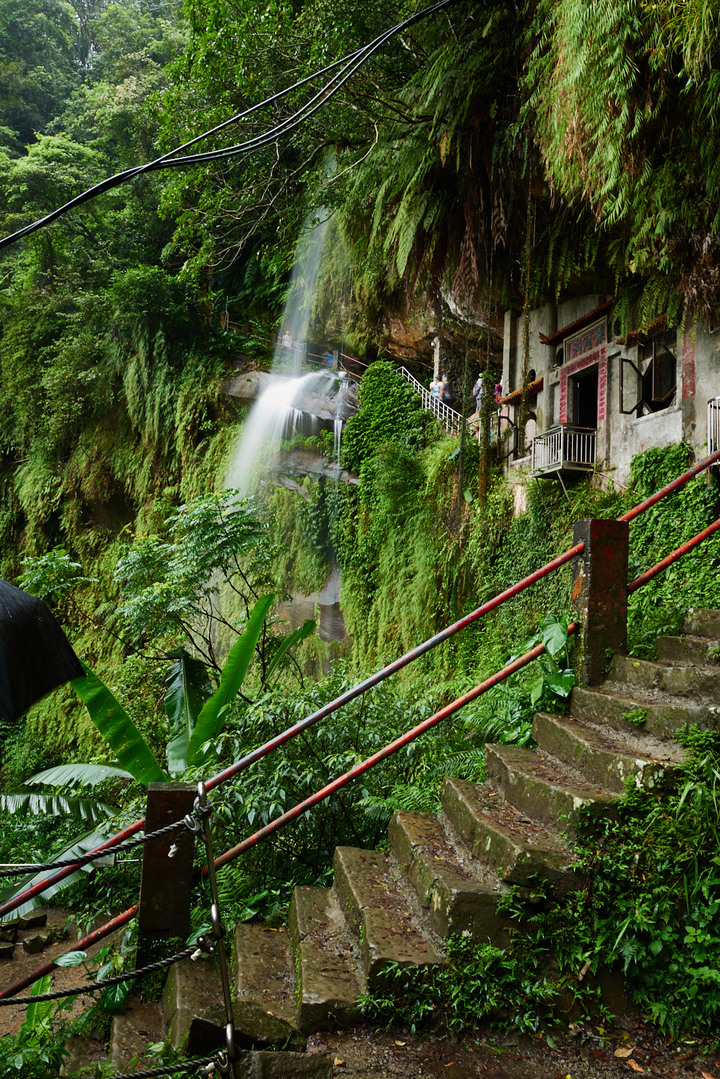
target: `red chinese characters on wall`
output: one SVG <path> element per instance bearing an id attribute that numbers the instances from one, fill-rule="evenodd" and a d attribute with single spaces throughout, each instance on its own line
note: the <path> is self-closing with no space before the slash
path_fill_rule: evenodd
<path id="1" fill-rule="evenodd" d="M 568 378 L 597 364 L 598 369 L 598 387 L 597 418 L 598 426 L 606 421 L 607 413 L 608 383 L 607 338 L 606 321 L 603 320 L 565 341 L 564 346 L 566 362 L 560 372 L 560 396 L 559 419 L 562 424 L 568 422 Z"/>
<path id="2" fill-rule="evenodd" d="M 567 410 L 568 402 L 568 381 L 569 377 L 594 365 L 598 365 L 598 392 L 597 415 L 599 425 L 605 422 L 607 417 L 608 373 L 607 345 L 600 348 L 563 368 L 560 373 L 560 411 L 559 419 L 562 424 L 568 422 Z"/>

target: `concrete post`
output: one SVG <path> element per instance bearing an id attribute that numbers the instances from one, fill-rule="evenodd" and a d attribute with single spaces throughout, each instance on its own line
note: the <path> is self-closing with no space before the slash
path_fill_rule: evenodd
<path id="1" fill-rule="evenodd" d="M 190 929 L 191 896 L 194 836 L 186 827 L 151 841 L 144 843 L 138 921 L 139 936 L 146 940 L 176 938 L 186 939 Z M 145 817 L 145 831 L 149 833 L 183 818 L 192 811 L 197 791 L 195 784 L 150 783 L 148 787 L 147 807 Z M 171 858 L 167 856 L 174 843 L 177 849 Z"/>
<path id="2" fill-rule="evenodd" d="M 579 659 L 578 678 L 581 683 L 591 685 L 599 683 L 605 675 L 610 652 L 625 653 L 627 645 L 627 592 L 628 570 L 628 523 L 614 520 L 582 520 L 574 525 L 574 542 L 585 541 L 585 551 L 573 560 L 572 607 L 579 617 L 582 627 L 579 636 Z"/>

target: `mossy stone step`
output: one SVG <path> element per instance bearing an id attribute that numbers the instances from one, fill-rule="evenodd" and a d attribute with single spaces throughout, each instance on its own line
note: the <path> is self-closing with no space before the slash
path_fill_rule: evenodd
<path id="1" fill-rule="evenodd" d="M 677 762 L 670 760 L 666 752 L 662 758 L 647 757 L 625 744 L 612 740 L 604 733 L 570 716 L 563 717 L 539 712 L 534 719 L 533 736 L 539 748 L 583 774 L 584 778 L 602 790 L 622 793 L 628 779 L 633 778 L 640 787 L 651 788 L 662 785 Z"/>
<path id="2" fill-rule="evenodd" d="M 271 928 L 259 923 L 247 922 L 238 924 L 234 936 L 234 949 L 236 976 L 236 990 L 238 1004 L 246 1001 L 258 1003 L 271 1018 L 277 1018 L 293 1028 L 296 1022 L 296 976 L 293 945 L 285 928 Z"/>
<path id="3" fill-rule="evenodd" d="M 441 801 L 444 812 L 475 858 L 482 862 L 506 884 L 528 888 L 537 875 L 546 880 L 557 894 L 565 894 L 580 886 L 572 869 L 573 855 L 555 832 L 550 832 L 542 822 L 530 818 L 510 804 L 487 784 L 476 784 L 456 778 L 446 778 L 441 793 Z"/>
<path id="4" fill-rule="evenodd" d="M 152 1003 L 134 998 L 129 998 L 122 1012 L 113 1017 L 108 1062 L 113 1072 L 127 1072 L 132 1061 L 138 1059 L 134 1070 L 143 1070 L 157 1066 L 157 1059 L 147 1055 L 148 1046 L 164 1040 L 167 1030 L 163 1011 L 160 1004 Z"/>
<path id="5" fill-rule="evenodd" d="M 583 687 L 574 687 L 570 703 L 572 713 L 577 719 L 626 733 L 639 725 L 632 720 L 644 712 L 642 730 L 659 739 L 674 740 L 679 729 L 687 724 L 696 724 L 704 729 L 720 729 L 720 706 L 709 704 L 695 704 L 675 698 L 659 699 L 642 695 L 640 691 L 625 695 L 622 691 L 615 689 L 590 689 Z"/>
<path id="6" fill-rule="evenodd" d="M 348 921 L 360 944 L 365 976 L 368 986 L 372 989 L 382 985 L 384 971 L 389 963 L 422 968 L 444 964 L 446 960 L 439 949 L 421 927 L 407 895 L 393 875 L 388 853 L 338 846 L 334 855 L 335 889 Z"/>
<path id="7" fill-rule="evenodd" d="M 704 609 L 695 609 L 687 612 L 684 622 L 684 633 L 691 635 L 720 639 L 720 610 Z"/>
<path id="8" fill-rule="evenodd" d="M 656 649 L 658 658 L 662 663 L 674 665 L 695 665 L 706 668 L 720 665 L 720 644 L 717 640 L 699 636 L 658 636 L 656 640 Z"/>
<path id="9" fill-rule="evenodd" d="M 615 656 L 611 664 L 609 675 L 609 683 L 617 685 L 625 685 L 631 688 L 636 687 L 646 693 L 659 693 L 674 697 L 691 697 L 696 700 L 715 702 L 720 699 L 720 663 L 714 667 L 671 665 L 621 656 Z"/>
<path id="10" fill-rule="evenodd" d="M 582 778 L 569 774 L 559 762 L 537 750 L 524 749 L 520 747 L 488 744 L 485 748 L 488 774 L 497 784 L 508 801 L 530 817 L 536 819 L 561 832 L 571 825 L 579 810 L 585 808 L 600 814 L 608 812 L 614 800 L 608 792 L 585 782 Z"/>
<path id="11" fill-rule="evenodd" d="M 360 1009 L 357 1001 L 364 987 L 361 968 L 348 937 L 346 924 L 336 896 L 331 888 L 295 887 L 289 917 L 289 933 L 294 946 L 297 975 L 297 1023 L 303 1031 L 331 1029 L 337 1025 L 351 1024 L 360 1020 Z"/>
<path id="12" fill-rule="evenodd" d="M 468 866 L 462 863 L 436 815 L 429 813 L 416 813 L 397 811 L 388 826 L 391 849 L 400 867 L 413 885 L 435 931 L 443 938 L 460 933 L 478 942 L 505 946 L 508 938 L 508 921 L 496 911 L 501 887 L 496 879 L 495 887 L 474 877 Z"/>

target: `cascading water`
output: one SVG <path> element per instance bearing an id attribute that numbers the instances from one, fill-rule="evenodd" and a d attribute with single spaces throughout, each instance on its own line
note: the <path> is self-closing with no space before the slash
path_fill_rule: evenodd
<path id="1" fill-rule="evenodd" d="M 298 377 L 304 357 L 309 324 L 321 261 L 324 250 L 329 220 L 327 216 L 320 220 L 313 216 L 306 223 L 298 244 L 284 311 L 273 359 L 273 371 L 287 371 Z"/>
<path id="2" fill-rule="evenodd" d="M 284 439 L 292 439 L 296 433 L 302 433 L 302 424 L 305 416 L 333 419 L 333 406 L 337 400 L 337 390 L 340 380 L 332 373 L 319 371 L 292 378 L 276 378 L 258 399 L 247 420 L 235 449 L 226 481 L 227 486 L 239 489 L 243 497 L 249 497 L 256 490 L 260 468 L 271 467 Z"/>
<path id="3" fill-rule="evenodd" d="M 226 479 L 226 486 L 238 488 L 245 498 L 256 491 L 260 468 L 271 466 L 280 451 L 282 441 L 299 434 L 316 434 L 322 422 L 334 425 L 334 444 L 333 457 L 339 474 L 339 445 L 343 421 L 353 409 L 348 400 L 349 383 L 337 374 L 326 370 L 300 375 L 301 364 L 305 356 L 309 321 L 328 229 L 328 218 L 309 220 L 299 242 L 271 371 L 272 381 L 255 403 L 240 434 Z"/>

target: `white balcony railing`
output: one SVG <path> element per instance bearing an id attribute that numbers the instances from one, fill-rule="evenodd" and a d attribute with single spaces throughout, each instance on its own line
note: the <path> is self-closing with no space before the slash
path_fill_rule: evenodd
<path id="1" fill-rule="evenodd" d="M 708 453 L 711 454 L 720 450 L 720 396 L 708 401 L 707 437 L 708 445 Z"/>
<path id="2" fill-rule="evenodd" d="M 567 424 L 560 424 L 542 435 L 535 437 L 532 442 L 531 455 L 531 465 L 533 473 L 541 474 L 554 471 L 589 471 L 595 466 L 597 429 L 582 428 Z"/>
<path id="3" fill-rule="evenodd" d="M 462 418 L 460 414 L 435 396 L 402 366 L 399 370 L 401 375 L 409 381 L 420 395 L 422 407 L 429 409 L 444 425 L 450 434 L 459 435 Z"/>

